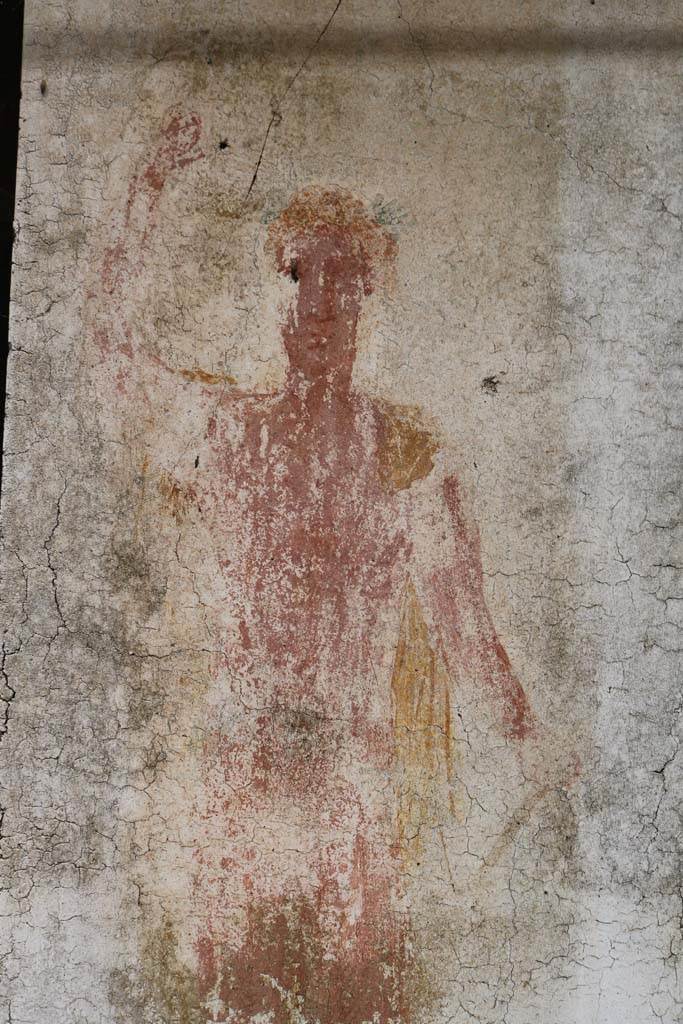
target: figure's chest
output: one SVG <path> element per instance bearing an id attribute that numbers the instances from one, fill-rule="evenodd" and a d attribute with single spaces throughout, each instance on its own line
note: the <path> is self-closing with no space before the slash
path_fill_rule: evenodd
<path id="1" fill-rule="evenodd" d="M 256 562 L 271 577 L 295 579 L 299 582 L 311 577 L 321 580 L 372 578 L 376 585 L 391 572 L 398 555 L 406 549 L 404 519 L 399 500 L 381 481 L 375 441 L 371 431 L 362 431 L 356 422 L 343 432 L 293 430 L 288 433 L 262 421 L 229 440 L 224 437 L 215 445 L 212 465 L 211 500 L 217 518 L 252 565 Z"/>

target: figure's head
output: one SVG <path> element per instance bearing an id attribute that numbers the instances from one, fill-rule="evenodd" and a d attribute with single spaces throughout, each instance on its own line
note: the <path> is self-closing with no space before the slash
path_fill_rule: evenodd
<path id="1" fill-rule="evenodd" d="M 298 285 L 297 305 L 284 331 L 284 340 L 292 366 L 311 378 L 336 367 L 351 370 L 355 353 L 355 329 L 363 297 L 371 294 L 379 277 L 395 256 L 396 242 L 359 199 L 347 190 L 337 186 L 308 188 L 298 193 L 269 226 L 267 250 L 273 257 L 278 271 L 291 277 Z"/>

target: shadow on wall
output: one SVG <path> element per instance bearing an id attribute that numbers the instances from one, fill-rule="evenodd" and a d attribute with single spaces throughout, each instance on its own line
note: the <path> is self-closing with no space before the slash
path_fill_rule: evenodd
<path id="1" fill-rule="evenodd" d="M 170 23 L 161 30 L 147 34 L 142 26 L 123 26 L 114 30 L 84 29 L 77 38 L 56 28 L 50 36 L 51 53 L 67 55 L 86 52 L 95 57 L 138 52 L 145 55 L 206 56 L 213 64 L 239 53 L 242 58 L 280 54 L 305 55 L 313 43 L 317 51 L 344 56 L 372 55 L 414 58 L 418 47 L 422 55 L 443 56 L 510 55 L 561 56 L 575 54 L 609 54 L 678 53 L 683 45 L 683 33 L 675 30 L 602 28 L 570 29 L 520 29 L 513 27 L 485 27 L 462 30 L 457 27 L 411 22 L 409 29 L 405 20 L 397 17 L 395 27 L 379 29 L 368 26 L 353 28 L 335 24 L 334 30 L 317 40 L 314 27 L 307 33 L 279 26 L 267 31 L 252 30 L 235 23 L 218 30 L 214 27 L 179 31 L 177 23 Z"/>

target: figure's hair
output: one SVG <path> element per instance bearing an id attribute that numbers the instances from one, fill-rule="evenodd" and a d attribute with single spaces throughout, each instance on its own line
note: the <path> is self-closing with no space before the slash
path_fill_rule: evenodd
<path id="1" fill-rule="evenodd" d="M 315 235 L 341 235 L 361 259 L 366 268 L 366 273 L 374 277 L 383 265 L 391 263 L 397 248 L 396 240 L 377 220 L 358 197 L 348 190 L 339 186 L 312 186 L 298 192 L 271 223 L 268 229 L 267 249 L 281 257 L 296 250 L 300 242 Z"/>

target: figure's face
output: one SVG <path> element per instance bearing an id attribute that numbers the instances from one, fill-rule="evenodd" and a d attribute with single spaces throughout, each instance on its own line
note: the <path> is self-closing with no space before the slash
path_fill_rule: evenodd
<path id="1" fill-rule="evenodd" d="M 297 284 L 297 299 L 284 330 L 284 340 L 291 365 L 312 379 L 335 369 L 351 371 L 355 354 L 355 331 L 363 297 L 371 292 L 370 268 L 343 233 L 326 230 L 309 236 L 298 244 L 295 251 L 286 255 L 278 253 L 278 270 L 292 278 Z"/>

